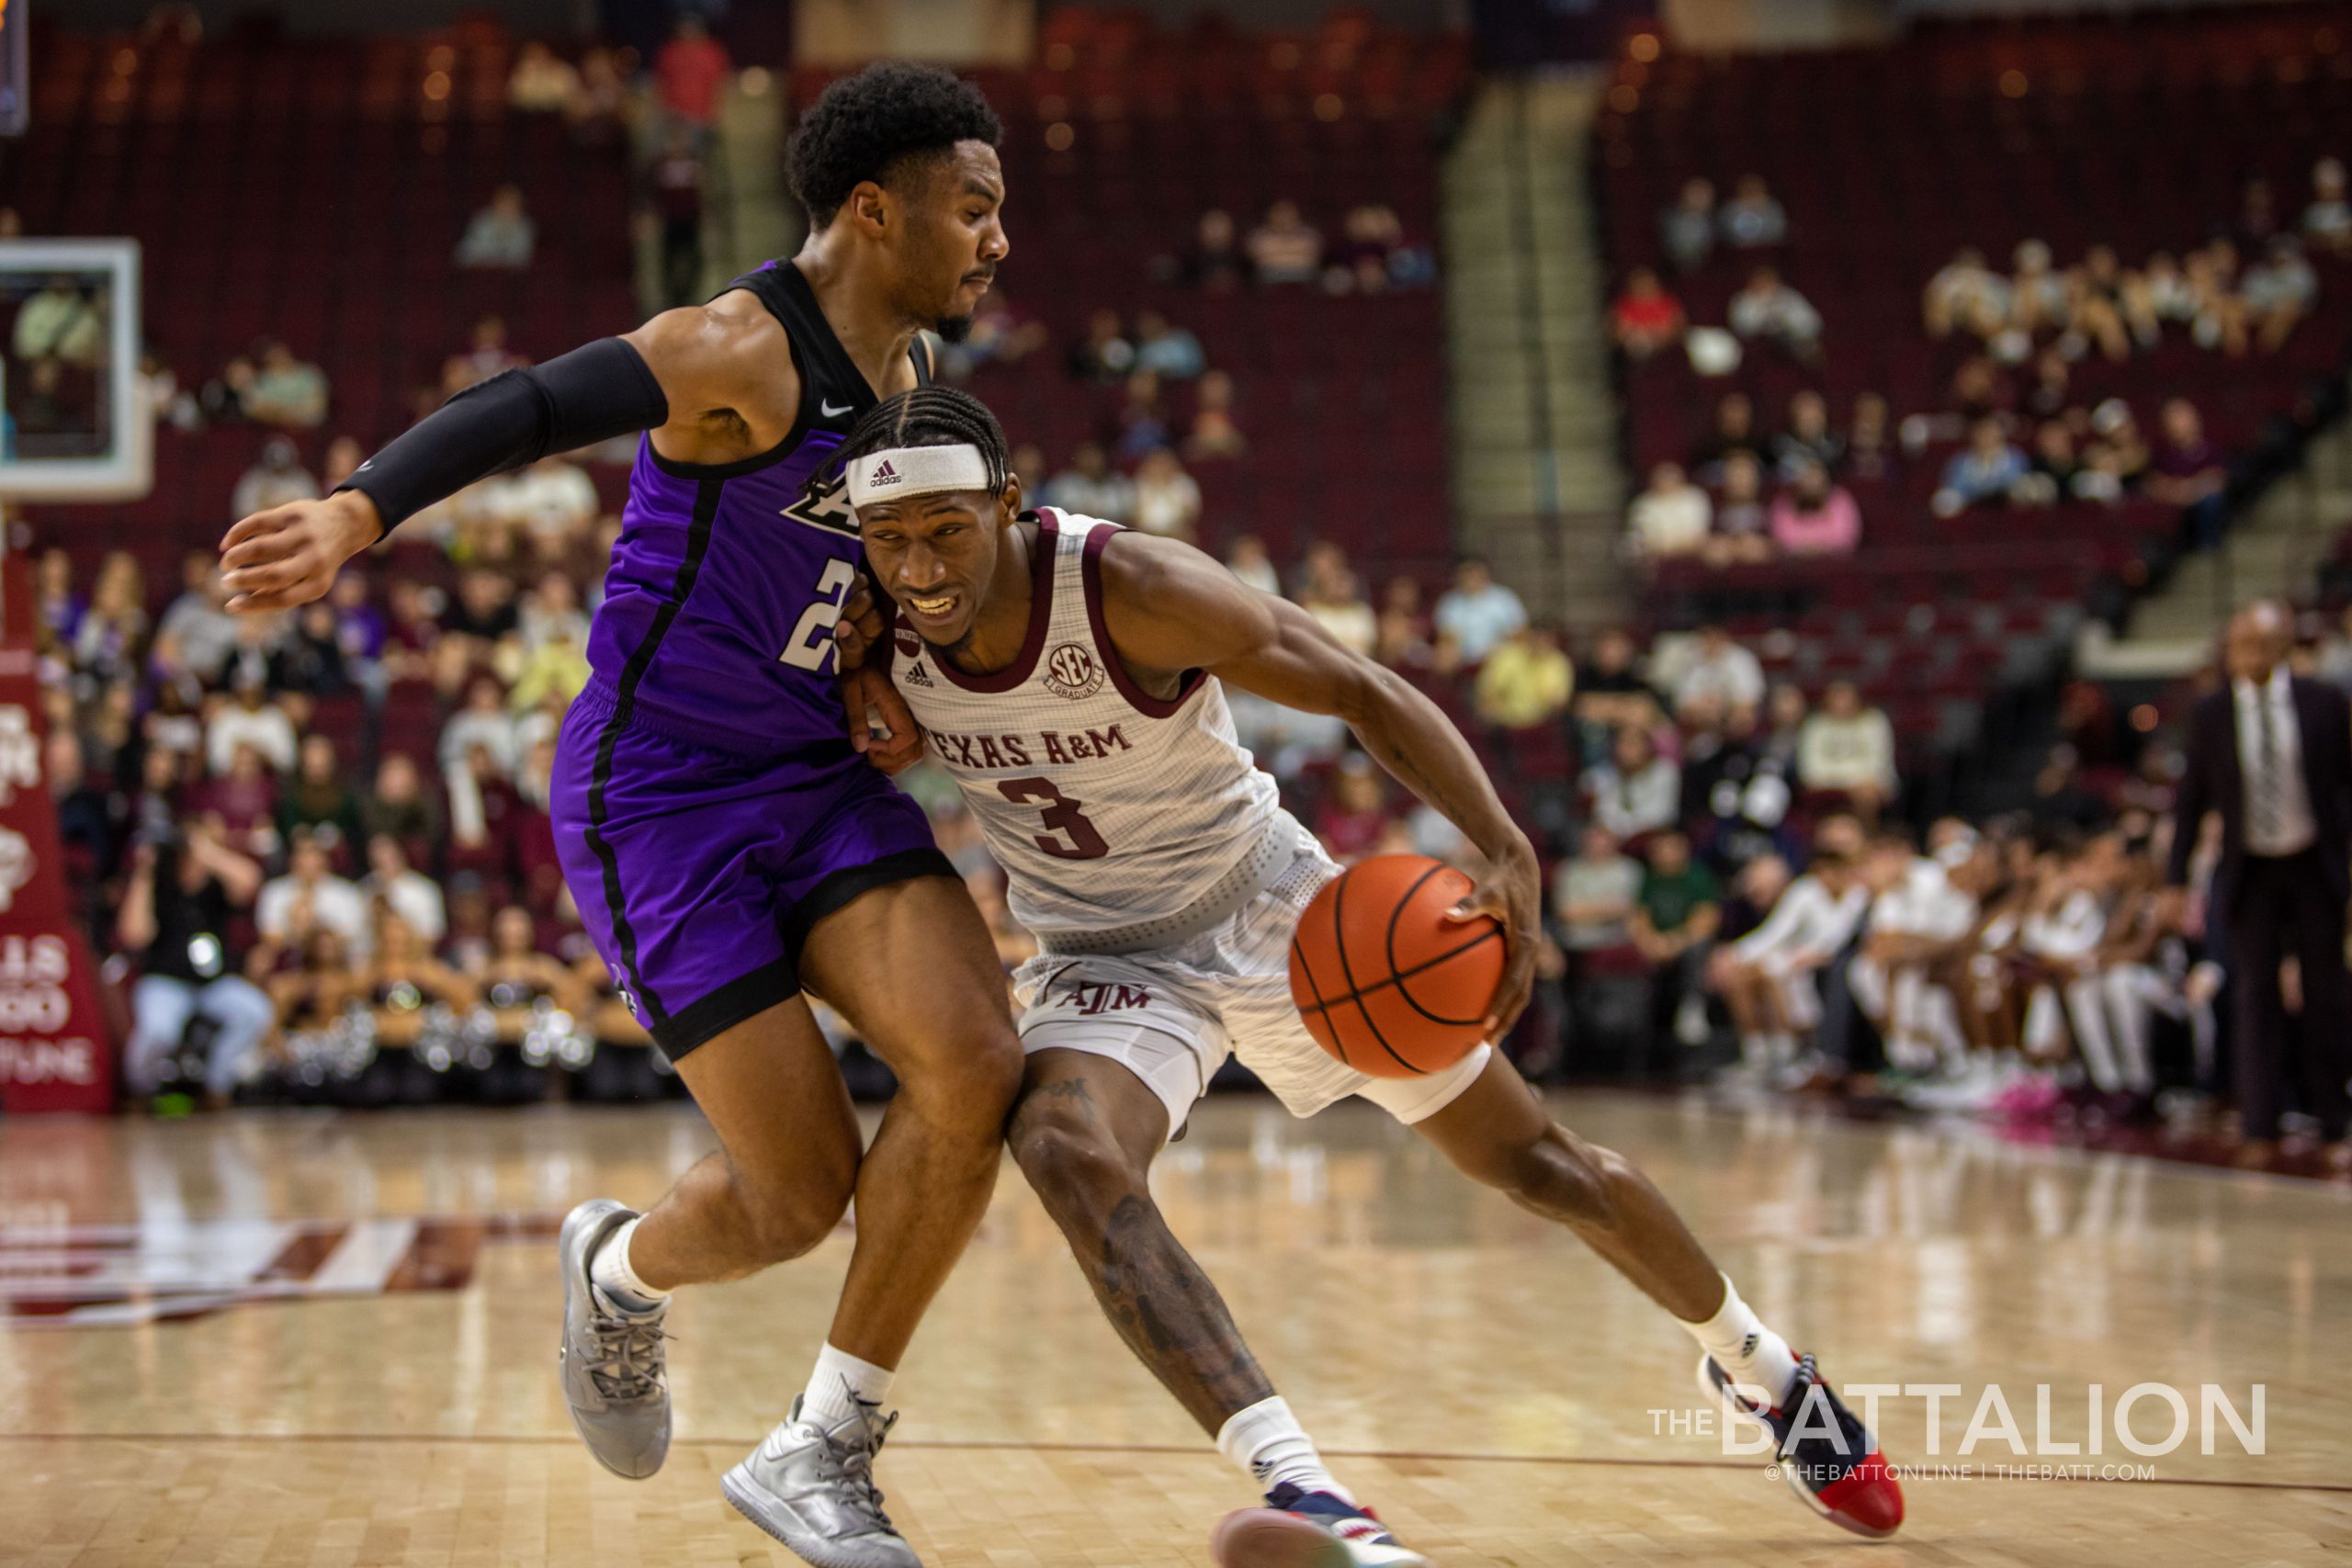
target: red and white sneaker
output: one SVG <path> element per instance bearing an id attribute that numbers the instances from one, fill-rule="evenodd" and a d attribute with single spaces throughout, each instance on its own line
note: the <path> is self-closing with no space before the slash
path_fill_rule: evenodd
<path id="1" fill-rule="evenodd" d="M 1798 1359 L 1796 1380 L 1781 1407 L 1761 1406 L 1740 1395 L 1713 1357 L 1702 1357 L 1697 1374 L 1702 1393 L 1721 1402 L 1728 1418 L 1764 1426 L 1773 1433 L 1779 1472 L 1794 1495 L 1814 1511 L 1849 1531 L 1875 1540 L 1893 1537 L 1904 1520 L 1904 1501 L 1898 1480 L 1885 1460 L 1873 1435 L 1845 1406 L 1819 1374 L 1813 1356 Z"/>
<path id="2" fill-rule="evenodd" d="M 1287 1483 L 1268 1495 L 1266 1507 L 1237 1511 L 1222 1520 L 1212 1537 L 1212 1554 L 1219 1568 L 1431 1568 L 1430 1559 L 1402 1546 L 1371 1510 L 1355 1506 L 1329 1493 L 1306 1493 Z"/>

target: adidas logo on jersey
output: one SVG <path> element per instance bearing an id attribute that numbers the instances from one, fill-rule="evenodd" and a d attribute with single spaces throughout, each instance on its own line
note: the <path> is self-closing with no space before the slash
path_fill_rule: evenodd
<path id="1" fill-rule="evenodd" d="M 928 688 L 936 685 L 920 662 L 906 664 L 895 672 L 895 678 L 903 680 L 909 684 Z"/>
<path id="2" fill-rule="evenodd" d="M 879 488 L 899 482 L 899 478 L 891 463 L 886 459 L 867 476 L 866 484 L 868 488 Z"/>

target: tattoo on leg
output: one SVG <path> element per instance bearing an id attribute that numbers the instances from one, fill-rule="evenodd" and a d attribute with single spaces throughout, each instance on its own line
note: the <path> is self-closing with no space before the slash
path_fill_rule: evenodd
<path id="1" fill-rule="evenodd" d="M 1031 1097 L 1038 1100 L 1080 1105 L 1091 1111 L 1093 1104 L 1090 1084 L 1083 1078 L 1057 1079 L 1041 1086 L 1033 1091 Z"/>
<path id="2" fill-rule="evenodd" d="M 1242 1339 L 1214 1285 L 1172 1235 L 1156 1207 L 1146 1199 L 1131 1195 L 1120 1199 L 1107 1223 L 1093 1283 L 1103 1310 L 1130 1348 L 1210 1434 L 1216 1434 L 1232 1414 L 1272 1396 L 1273 1389 Z"/>
<path id="3" fill-rule="evenodd" d="M 1015 1103 L 1006 1135 L 1017 1152 L 1032 1135 L 1051 1129 L 1057 1122 L 1071 1123 L 1090 1129 L 1100 1129 L 1101 1121 L 1087 1084 L 1083 1079 L 1059 1079 L 1025 1090 Z"/>

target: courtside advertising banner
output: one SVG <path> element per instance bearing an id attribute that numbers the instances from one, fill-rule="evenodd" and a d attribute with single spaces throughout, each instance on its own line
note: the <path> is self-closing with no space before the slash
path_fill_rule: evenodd
<path id="1" fill-rule="evenodd" d="M 107 1112 L 112 1106 L 112 1048 L 99 1003 L 96 971 L 88 946 L 72 920 L 54 807 L 45 771 L 42 720 L 32 636 L 34 618 L 29 569 L 21 556 L 11 551 L 0 564 L 0 1108 L 10 1115 L 48 1111 Z"/>

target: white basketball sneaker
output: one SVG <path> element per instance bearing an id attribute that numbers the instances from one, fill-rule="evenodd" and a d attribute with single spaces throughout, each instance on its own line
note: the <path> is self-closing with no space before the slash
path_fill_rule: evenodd
<path id="1" fill-rule="evenodd" d="M 856 1414 L 828 1429 L 800 1418 L 802 1400 L 796 1397 L 790 1418 L 775 1429 L 757 1450 L 722 1477 L 722 1492 L 738 1511 L 814 1568 L 920 1568 L 920 1559 L 891 1524 L 873 1478 L 873 1462 L 898 1417 L 860 1401 Z"/>

